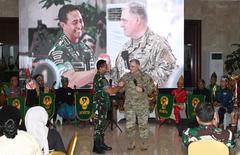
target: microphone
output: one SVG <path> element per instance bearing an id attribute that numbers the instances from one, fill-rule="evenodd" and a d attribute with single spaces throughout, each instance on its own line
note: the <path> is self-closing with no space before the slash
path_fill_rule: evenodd
<path id="1" fill-rule="evenodd" d="M 109 79 L 109 86 L 112 87 L 112 79 Z"/>
<path id="2" fill-rule="evenodd" d="M 56 81 L 54 81 L 52 85 L 53 88 L 56 84 Z"/>
<path id="3" fill-rule="evenodd" d="M 124 61 L 125 67 L 127 67 L 129 69 L 130 68 L 129 63 L 129 55 L 128 51 L 124 50 L 126 51 L 122 51 L 121 55 Z"/>
<path id="4" fill-rule="evenodd" d="M 135 78 L 133 81 L 135 86 L 137 86 L 137 80 Z"/>

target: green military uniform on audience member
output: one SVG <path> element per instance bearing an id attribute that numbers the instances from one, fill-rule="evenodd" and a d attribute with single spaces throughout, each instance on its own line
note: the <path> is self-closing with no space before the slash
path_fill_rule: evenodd
<path id="1" fill-rule="evenodd" d="M 112 148 L 106 145 L 104 141 L 104 131 L 106 127 L 107 123 L 107 113 L 110 107 L 110 99 L 109 94 L 113 94 L 120 90 L 121 87 L 116 86 L 118 87 L 111 88 L 107 80 L 104 75 L 108 70 L 107 64 L 105 60 L 99 60 L 97 63 L 97 68 L 98 72 L 96 74 L 94 78 L 94 87 L 95 95 L 94 93 L 95 114 L 94 123 L 95 121 L 94 136 L 94 141 L 93 152 L 101 154 L 103 154 L 106 152 L 103 150 L 112 150 Z"/>
<path id="2" fill-rule="evenodd" d="M 198 127 L 190 128 L 189 128 L 183 132 L 182 137 L 182 141 L 185 146 L 187 146 L 192 142 L 205 139 L 209 139 L 216 140 L 222 142 L 229 147 L 232 148 L 234 147 L 233 135 L 231 131 L 229 130 L 224 130 L 220 128 L 216 127 L 218 126 L 218 115 L 214 112 L 214 108 L 212 104 L 208 103 L 199 103 L 196 108 L 195 110 L 196 112 L 196 117 L 199 125 Z"/>
<path id="3" fill-rule="evenodd" d="M 140 135 L 141 141 L 142 143 L 141 150 L 146 150 L 147 148 L 147 143 L 149 134 L 148 125 L 149 107 L 148 94 L 150 94 L 155 88 L 154 82 L 153 81 L 151 77 L 147 74 L 140 71 L 140 64 L 139 60 L 135 59 L 131 59 L 133 60 L 130 60 L 130 73 L 126 73 L 120 80 L 125 82 L 124 88 L 125 94 L 125 102 L 124 106 L 126 119 L 126 127 L 127 135 L 129 138 L 129 142 L 128 149 L 131 150 L 135 148 L 135 139 L 134 141 L 135 133 L 136 117 L 137 115 Z"/>

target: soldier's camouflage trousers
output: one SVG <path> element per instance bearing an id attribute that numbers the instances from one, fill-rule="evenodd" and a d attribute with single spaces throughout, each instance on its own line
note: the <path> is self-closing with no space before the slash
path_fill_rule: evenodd
<path id="1" fill-rule="evenodd" d="M 102 136 L 104 134 L 104 130 L 107 124 L 107 112 L 108 110 L 105 106 L 104 108 L 104 103 L 98 102 L 96 108 L 95 116 L 96 115 L 94 122 L 94 136 L 95 138 L 98 137 Z"/>
<path id="2" fill-rule="evenodd" d="M 138 120 L 138 125 L 140 136 L 143 139 L 147 139 L 149 135 L 148 122 L 148 118 L 149 112 L 148 108 L 144 108 L 137 106 L 131 106 L 131 108 L 129 107 L 125 107 L 126 125 L 127 136 L 131 138 L 131 137 L 135 137 L 136 123 L 136 116 Z"/>

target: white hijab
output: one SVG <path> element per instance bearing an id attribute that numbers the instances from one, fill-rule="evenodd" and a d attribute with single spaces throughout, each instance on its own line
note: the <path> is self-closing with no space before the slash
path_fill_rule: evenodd
<path id="1" fill-rule="evenodd" d="M 44 150 L 44 154 L 48 154 L 49 152 L 48 139 L 47 141 L 48 131 L 49 130 L 48 127 L 45 125 L 47 125 L 48 117 L 48 115 L 46 111 L 43 107 L 39 106 L 37 106 L 30 108 L 27 112 L 25 118 L 25 124 L 27 131 L 28 132 L 36 138 L 41 148 L 42 149 Z"/>

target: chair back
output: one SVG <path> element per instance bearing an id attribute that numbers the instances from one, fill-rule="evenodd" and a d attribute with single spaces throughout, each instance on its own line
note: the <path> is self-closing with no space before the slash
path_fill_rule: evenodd
<path id="1" fill-rule="evenodd" d="M 215 140 L 198 140 L 200 141 L 192 142 L 188 147 L 188 155 L 229 155 L 229 150 L 227 146 L 223 143 Z"/>
<path id="2" fill-rule="evenodd" d="M 73 155 L 75 150 L 78 138 L 78 135 L 76 131 L 75 133 L 72 137 L 68 145 L 67 151 L 67 155 Z"/>
<path id="3" fill-rule="evenodd" d="M 48 154 L 50 155 L 66 155 L 66 153 L 59 151 L 53 151 Z"/>

